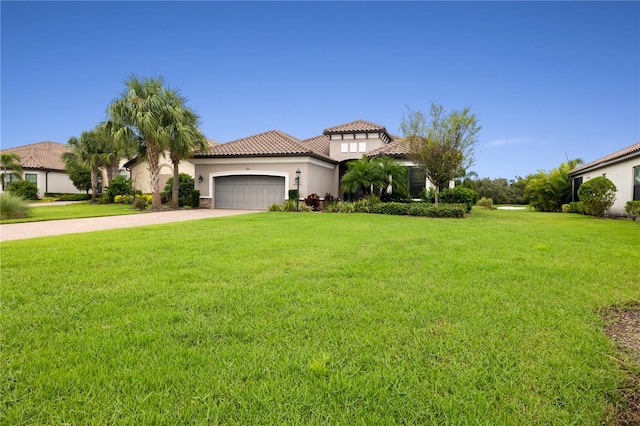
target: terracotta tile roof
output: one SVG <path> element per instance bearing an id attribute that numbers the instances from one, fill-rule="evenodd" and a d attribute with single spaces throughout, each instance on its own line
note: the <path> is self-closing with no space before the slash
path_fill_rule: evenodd
<path id="1" fill-rule="evenodd" d="M 402 157 L 406 157 L 409 151 L 409 146 L 408 142 L 404 139 L 394 136 L 393 141 L 378 148 L 373 150 L 366 153 L 366 156 L 371 157 L 381 156 Z"/>
<path id="2" fill-rule="evenodd" d="M 615 162 L 625 159 L 627 157 L 640 156 L 640 141 L 630 146 L 615 152 L 599 159 L 583 165 L 578 166 L 569 173 L 573 174 L 584 171 L 588 169 L 598 168 L 598 166 L 605 166 L 606 163 Z"/>
<path id="3" fill-rule="evenodd" d="M 298 139 L 278 130 L 273 130 L 244 138 L 217 145 L 213 147 L 206 152 L 196 153 L 193 157 L 246 157 L 269 156 L 287 156 L 304 155 L 316 157 L 325 160 L 336 162 L 329 157 L 314 151 L 311 146 L 308 146 Z"/>
<path id="4" fill-rule="evenodd" d="M 351 122 L 325 129 L 322 133 L 326 135 L 330 134 L 347 133 L 379 132 L 387 133 L 386 129 L 384 126 L 363 120 L 358 120 Z"/>
<path id="5" fill-rule="evenodd" d="M 61 155 L 66 152 L 71 152 L 69 145 L 46 141 L 13 148 L 2 149 L 0 153 L 4 154 L 9 153 L 14 153 L 20 156 L 20 163 L 23 168 L 28 169 L 57 170 L 64 171 L 64 164 L 61 159 Z"/>
<path id="6" fill-rule="evenodd" d="M 311 150 L 319 154 L 329 157 L 330 155 L 330 141 L 328 135 L 318 135 L 320 136 L 313 137 L 302 141 L 302 143 L 309 146 Z"/>

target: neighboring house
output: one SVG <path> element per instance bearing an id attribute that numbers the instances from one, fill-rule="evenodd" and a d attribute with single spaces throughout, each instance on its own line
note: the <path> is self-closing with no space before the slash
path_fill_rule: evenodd
<path id="1" fill-rule="evenodd" d="M 151 193 L 150 178 L 150 173 L 147 161 L 139 157 L 133 159 L 124 163 L 122 167 L 127 170 L 129 177 L 133 182 L 134 188 L 145 193 Z M 168 151 L 160 155 L 159 167 L 160 173 L 159 178 L 160 191 L 163 190 L 169 178 L 173 177 L 173 166 L 170 159 Z M 179 162 L 179 172 L 187 174 L 194 178 L 194 166 L 190 158 Z M 211 149 L 220 144 L 212 140 L 207 140 Z"/>
<path id="2" fill-rule="evenodd" d="M 626 202 L 633 200 L 640 200 L 640 142 L 635 144 L 594 161 L 580 166 L 571 171 L 569 175 L 572 182 L 572 201 L 579 201 L 578 196 L 578 189 L 583 182 L 593 177 L 600 176 L 605 176 L 617 186 L 616 200 L 610 212 L 615 215 L 623 215 Z"/>
<path id="3" fill-rule="evenodd" d="M 371 157 L 385 155 L 394 157 L 407 166 L 413 166 L 407 159 L 407 145 L 387 131 L 384 126 L 362 120 L 357 121 L 325 129 L 321 135 L 303 141 L 278 130 L 273 130 L 215 146 L 204 152 L 197 152 L 191 160 L 195 167 L 196 188 L 201 192 L 201 204 L 220 209 L 247 209 L 266 210 L 271 203 L 281 204 L 288 199 L 289 190 L 297 188 L 296 173 L 299 169 L 299 195 L 301 199 L 314 192 L 322 198 L 328 193 L 335 197 L 342 197 L 339 180 L 346 170 L 346 162 L 360 158 L 364 155 Z M 427 183 L 424 177 L 420 179 L 414 169 L 410 169 L 411 196 L 416 198 Z"/>
<path id="4" fill-rule="evenodd" d="M 70 148 L 67 145 L 54 142 L 46 141 L 13 148 L 3 149 L 0 153 L 16 153 L 20 158 L 20 164 L 23 169 L 23 179 L 33 182 L 37 185 L 40 198 L 46 193 L 81 193 L 82 191 L 77 190 L 68 176 L 61 159 L 61 155 L 66 152 L 70 152 Z M 16 179 L 14 175 L 7 176 L 8 183 Z"/>

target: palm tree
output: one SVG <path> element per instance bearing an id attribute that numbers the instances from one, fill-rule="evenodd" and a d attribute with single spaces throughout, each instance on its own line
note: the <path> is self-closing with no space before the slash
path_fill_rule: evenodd
<path id="1" fill-rule="evenodd" d="M 179 204 L 179 163 L 183 160 L 192 157 L 194 151 L 206 149 L 208 145 L 207 141 L 203 134 L 199 131 L 198 127 L 199 118 L 195 112 L 183 106 L 187 99 L 177 94 L 175 113 L 171 115 L 176 119 L 174 123 L 167 123 L 167 131 L 171 134 L 168 148 L 173 169 L 171 208 L 178 208 Z"/>
<path id="2" fill-rule="evenodd" d="M 393 158 L 386 156 L 378 157 L 370 162 L 377 164 L 382 170 L 382 185 L 380 185 L 380 189 L 381 193 L 391 187 L 392 192 L 398 192 L 406 195 L 408 191 L 408 171 L 407 167 L 399 163 Z"/>
<path id="3" fill-rule="evenodd" d="M 104 166 L 105 162 L 105 153 L 104 146 L 101 142 L 95 130 L 82 132 L 80 138 L 73 137 L 68 140 L 68 145 L 72 148 L 71 152 L 63 153 L 61 157 L 67 169 L 82 166 L 88 168 L 91 174 L 92 201 L 95 202 L 97 198 L 97 192 L 98 176 L 100 172 L 100 168 Z"/>
<path id="4" fill-rule="evenodd" d="M 161 153 L 170 148 L 173 136 L 180 135 L 178 139 L 184 139 L 189 132 L 185 129 L 191 127 L 194 134 L 199 133 L 195 127 L 196 119 L 191 122 L 185 117 L 187 109 L 184 105 L 185 99 L 179 95 L 177 91 L 165 88 L 164 81 L 161 77 L 153 78 L 139 78 L 134 75 L 125 83 L 126 87 L 120 98 L 113 100 L 108 109 L 110 118 L 118 128 L 113 135 L 119 140 L 135 140 L 137 154 L 146 159 L 149 165 L 150 177 L 150 183 L 152 194 L 152 210 L 161 210 L 161 204 L 159 182 L 159 162 Z"/>
<path id="5" fill-rule="evenodd" d="M 2 185 L 2 189 L 4 192 L 6 184 L 6 180 L 9 175 L 13 175 L 20 179 L 22 174 L 23 170 L 20 164 L 20 156 L 14 153 L 0 154 L 0 162 L 2 169 L 2 173 L 0 174 L 0 178 Z"/>
<path id="6" fill-rule="evenodd" d="M 356 193 L 360 190 L 366 196 L 371 194 L 372 186 L 383 187 L 385 180 L 383 169 L 375 161 L 371 161 L 365 155 L 360 159 L 347 162 L 347 170 L 341 178 L 341 183 L 342 191 Z"/>
<path id="7" fill-rule="evenodd" d="M 133 156 L 134 144 L 132 140 L 119 140 L 114 136 L 117 129 L 116 124 L 110 121 L 104 121 L 95 128 L 97 138 L 104 148 L 104 167 L 106 171 L 107 178 L 107 182 L 106 186 L 109 186 L 112 179 L 117 176 L 119 169 L 120 161 L 124 158 L 130 159 Z"/>

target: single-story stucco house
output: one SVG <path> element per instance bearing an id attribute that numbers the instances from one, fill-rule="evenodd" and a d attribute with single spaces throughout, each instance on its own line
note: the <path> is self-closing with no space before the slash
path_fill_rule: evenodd
<path id="1" fill-rule="evenodd" d="M 19 163 L 23 169 L 23 173 L 22 178 L 35 183 L 38 188 L 39 196 L 43 197 L 45 193 L 83 193 L 75 188 L 66 171 L 63 163 L 61 159 L 62 154 L 71 151 L 70 147 L 64 144 L 48 141 L 0 150 L 1 154 L 14 153 L 20 157 Z M 7 183 L 13 182 L 16 178 L 13 174 L 7 176 Z"/>
<path id="2" fill-rule="evenodd" d="M 194 165 L 195 187 L 201 192 L 201 205 L 219 209 L 248 209 L 265 210 L 273 203 L 281 204 L 288 199 L 290 189 L 297 189 L 296 172 L 299 171 L 299 198 L 304 199 L 308 194 L 317 193 L 322 199 L 327 193 L 337 198 L 343 198 L 340 189 L 340 179 L 346 170 L 346 163 L 351 160 L 358 159 L 365 155 L 370 157 L 388 155 L 408 166 L 413 166 L 407 159 L 407 146 L 401 139 L 390 134 L 384 126 L 362 120 L 352 122 L 325 129 L 321 135 L 303 140 L 298 139 L 279 130 L 273 130 L 211 147 L 208 151 L 195 153 L 190 160 Z M 420 178 L 414 169 L 410 169 L 410 196 L 417 198 L 422 189 L 429 186 L 425 178 Z"/>
<path id="3" fill-rule="evenodd" d="M 572 201 L 579 201 L 578 194 L 578 189 L 582 183 L 591 178 L 598 176 L 605 176 L 615 184 L 617 189 L 615 202 L 611 209 L 612 215 L 624 215 L 624 209 L 626 202 L 634 200 L 640 200 L 640 142 L 615 152 L 599 159 L 575 168 L 569 174 L 572 184 Z"/>

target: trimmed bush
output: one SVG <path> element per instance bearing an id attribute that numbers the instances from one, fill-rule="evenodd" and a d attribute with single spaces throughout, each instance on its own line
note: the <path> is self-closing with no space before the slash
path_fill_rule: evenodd
<path id="1" fill-rule="evenodd" d="M 471 189 L 467 188 L 459 187 L 454 187 L 456 188 L 442 190 L 439 194 L 439 201 L 446 204 L 465 204 L 467 207 L 467 212 L 471 211 L 472 207 L 478 200 L 478 196 L 477 192 Z"/>
<path id="2" fill-rule="evenodd" d="M 640 217 L 640 200 L 636 200 L 638 201 L 627 201 L 625 205 L 625 211 L 627 215 L 630 219 L 634 220 L 639 217 Z"/>
<path id="3" fill-rule="evenodd" d="M 478 206 L 483 207 L 489 210 L 493 209 L 493 200 L 490 198 L 482 197 L 477 203 Z"/>
<path id="4" fill-rule="evenodd" d="M 133 188 L 133 184 L 131 180 L 124 176 L 118 175 L 112 179 L 109 185 L 106 189 L 105 193 L 111 203 L 115 201 L 115 197 L 119 195 L 121 196 L 128 195 L 132 196 L 135 192 Z"/>
<path id="5" fill-rule="evenodd" d="M 134 196 L 132 195 L 116 195 L 114 198 L 114 203 L 123 204 L 130 204 L 133 202 Z"/>
<path id="6" fill-rule="evenodd" d="M 14 219 L 23 218 L 28 216 L 30 212 L 30 208 L 26 204 L 22 198 L 14 196 L 10 194 L 6 193 L 0 193 L 0 219 L 4 220 L 7 219 Z"/>
<path id="7" fill-rule="evenodd" d="M 463 218 L 467 210 L 467 205 L 458 203 L 456 204 L 450 204 L 442 203 L 438 204 L 422 203 L 410 203 L 412 204 L 392 202 L 390 203 L 381 203 L 373 205 L 370 213 L 398 215 L 406 215 L 437 218 Z"/>
<path id="8" fill-rule="evenodd" d="M 178 202 L 179 207 L 187 206 L 190 207 L 199 207 L 200 199 L 200 191 L 195 189 L 195 181 L 190 175 L 183 173 L 179 173 Z M 172 193 L 173 177 L 170 177 L 165 184 L 164 190 L 160 196 L 166 200 L 171 199 Z"/>
<path id="9" fill-rule="evenodd" d="M 429 188 L 429 190 L 425 189 L 427 188 L 422 188 L 421 193 L 420 191 L 419 197 L 423 202 L 430 203 L 435 203 L 435 192 L 433 188 Z"/>
<path id="10" fill-rule="evenodd" d="M 31 181 L 23 180 L 19 180 L 9 184 L 7 188 L 7 192 L 15 197 L 22 198 L 26 200 L 38 200 L 39 198 L 37 185 Z"/>
<path id="11" fill-rule="evenodd" d="M 568 213 L 584 214 L 588 214 L 585 207 L 583 203 L 579 201 L 580 202 L 572 202 L 568 204 Z"/>
<path id="12" fill-rule="evenodd" d="M 92 199 L 90 194 L 63 194 L 57 197 L 58 201 L 84 201 Z"/>
<path id="13" fill-rule="evenodd" d="M 617 189 L 614 183 L 604 176 L 598 176 L 584 182 L 578 189 L 578 196 L 580 200 L 584 205 L 587 211 L 591 214 L 597 217 L 603 217 L 609 210 L 614 203 L 616 198 L 615 195 Z"/>

